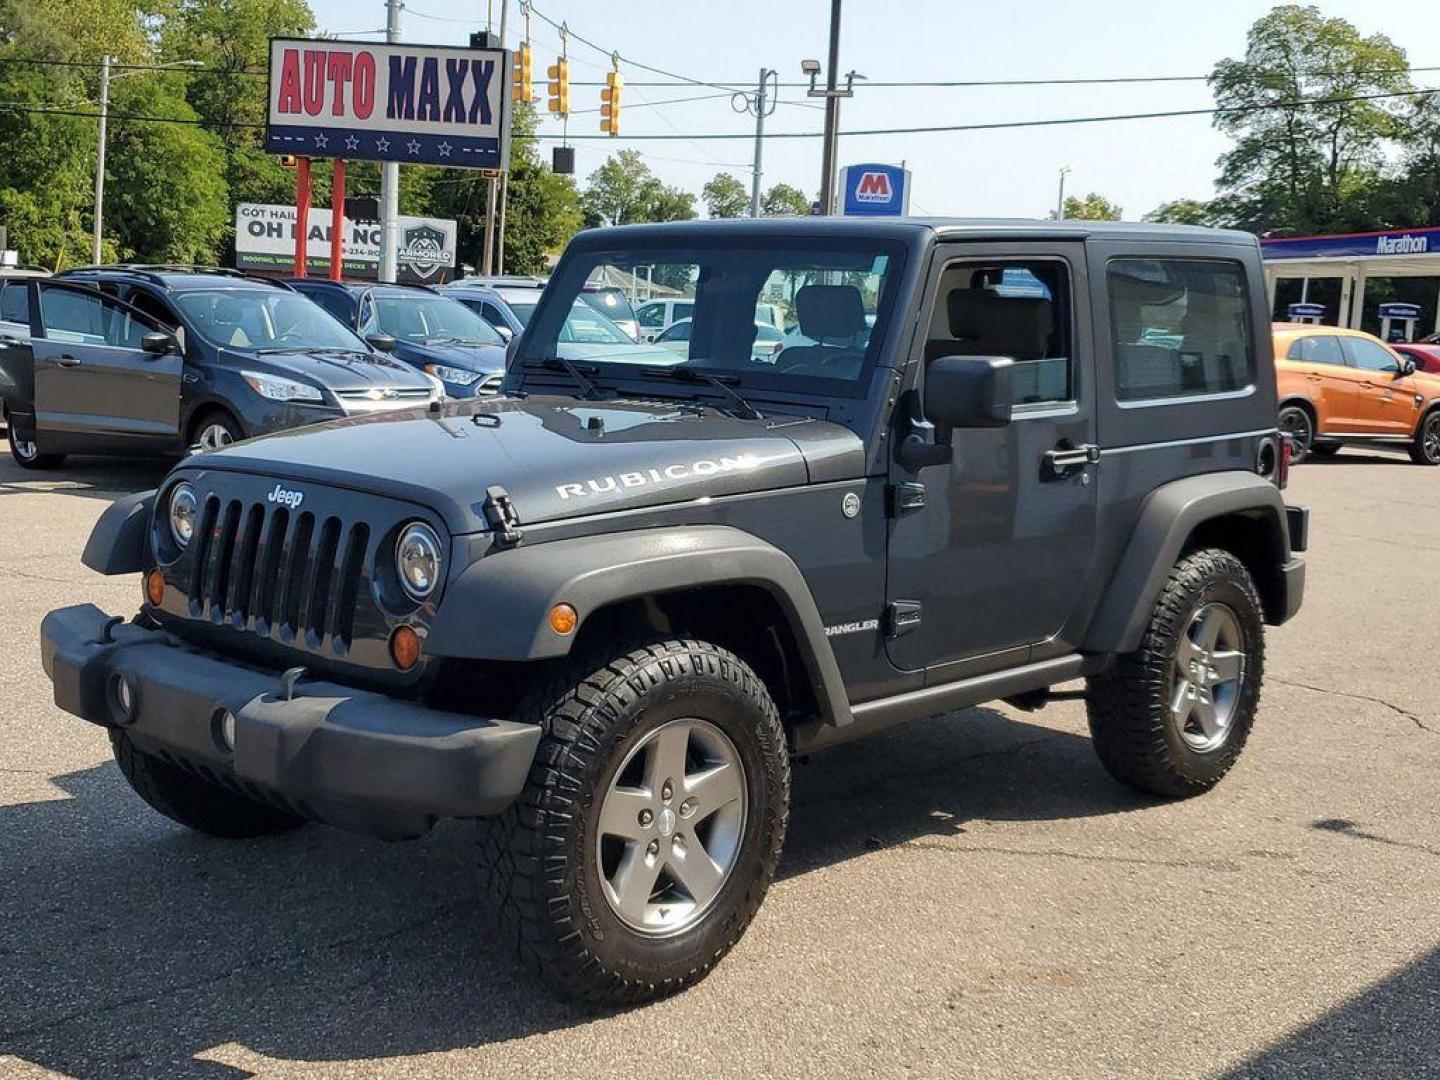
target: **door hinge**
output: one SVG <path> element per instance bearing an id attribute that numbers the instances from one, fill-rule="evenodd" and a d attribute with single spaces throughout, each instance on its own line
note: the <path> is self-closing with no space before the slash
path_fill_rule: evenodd
<path id="1" fill-rule="evenodd" d="M 489 487 L 482 508 L 482 512 L 494 535 L 497 543 L 501 546 L 514 546 L 524 537 L 522 531 L 517 527 L 519 523 L 518 514 L 506 489 L 499 485 Z"/>
<path id="2" fill-rule="evenodd" d="M 925 484 L 918 482 L 903 482 L 890 486 L 890 508 L 892 517 L 897 517 L 904 513 L 925 508 Z"/>
<path id="3" fill-rule="evenodd" d="M 922 604 L 918 601 L 899 600 L 891 602 L 887 607 L 886 632 L 888 637 L 896 638 L 920 626 L 922 618 Z"/>

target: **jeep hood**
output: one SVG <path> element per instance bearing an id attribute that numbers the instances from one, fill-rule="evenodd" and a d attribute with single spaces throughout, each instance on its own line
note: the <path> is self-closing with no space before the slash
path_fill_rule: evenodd
<path id="1" fill-rule="evenodd" d="M 486 530 L 483 506 L 489 486 L 505 487 L 523 526 L 578 516 L 860 477 L 864 471 L 864 444 L 850 429 L 828 421 L 781 415 L 746 421 L 708 407 L 630 400 L 588 402 L 571 397 L 532 395 L 525 398 L 450 404 L 434 412 L 416 409 L 339 420 L 280 432 L 188 458 L 180 468 L 230 470 L 274 477 L 303 492 L 307 483 L 386 495 L 428 506 L 443 517 L 455 535 Z"/>

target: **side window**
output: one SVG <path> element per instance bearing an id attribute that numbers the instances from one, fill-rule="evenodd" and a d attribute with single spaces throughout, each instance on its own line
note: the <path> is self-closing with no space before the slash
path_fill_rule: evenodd
<path id="1" fill-rule="evenodd" d="M 157 329 L 149 320 L 100 295 L 55 288 L 43 288 L 41 292 L 41 314 L 45 338 L 70 344 L 99 345 L 138 349 L 145 335 Z"/>
<path id="2" fill-rule="evenodd" d="M 1211 394 L 1243 389 L 1252 382 L 1253 360 L 1244 274 L 1238 263 L 1199 260 L 1122 258 L 1111 261 L 1107 270 L 1117 400 L 1124 402 Z"/>
<path id="3" fill-rule="evenodd" d="M 925 350 L 926 363 L 943 356 L 999 356 L 1013 358 L 1012 384 L 1017 405 L 1066 402 L 1075 397 L 1071 335 L 1071 291 L 1066 263 L 1056 260 L 953 263 L 943 270 Z"/>
<path id="4" fill-rule="evenodd" d="M 179 327 L 180 323 L 178 318 L 165 302 L 159 298 L 142 289 L 133 289 L 128 300 L 133 306 L 163 325 L 173 329 Z"/>
<path id="5" fill-rule="evenodd" d="M 673 306 L 671 318 L 672 322 L 692 317 L 693 314 L 694 304 L 689 302 L 676 302 Z"/>
<path id="6" fill-rule="evenodd" d="M 0 286 L 0 321 L 29 325 L 28 288 L 24 283 L 11 281 Z"/>
<path id="7" fill-rule="evenodd" d="M 488 302 L 477 305 L 472 301 L 462 301 L 473 310 L 477 311 L 485 321 L 494 326 L 500 326 L 507 325 L 497 308 Z"/>
<path id="8" fill-rule="evenodd" d="M 1339 338 L 1332 335 L 1298 337 L 1291 344 L 1287 353 L 1287 359 L 1306 363 L 1339 366 L 1345 366 L 1345 360 L 1341 347 Z"/>
<path id="9" fill-rule="evenodd" d="M 1343 339 L 1344 347 L 1350 358 L 1351 363 L 1358 369 L 1379 372 L 1398 373 L 1400 369 L 1399 361 L 1388 350 L 1378 343 L 1367 339 L 1347 337 Z"/>
<path id="10" fill-rule="evenodd" d="M 636 318 L 639 325 L 643 328 L 656 330 L 664 325 L 665 308 L 663 303 L 653 303 L 642 306 L 637 312 Z"/>

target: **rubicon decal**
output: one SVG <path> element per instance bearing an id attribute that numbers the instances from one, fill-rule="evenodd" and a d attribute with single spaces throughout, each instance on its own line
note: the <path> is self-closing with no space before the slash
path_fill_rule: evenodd
<path id="1" fill-rule="evenodd" d="M 752 454 L 740 454 L 639 470 L 598 477 L 556 485 L 555 490 L 560 499 L 585 498 L 670 482 L 675 482 L 755 469 L 761 460 Z"/>

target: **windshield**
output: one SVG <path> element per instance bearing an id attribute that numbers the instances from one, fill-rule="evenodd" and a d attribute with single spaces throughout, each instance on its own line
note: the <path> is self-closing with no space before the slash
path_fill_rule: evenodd
<path id="1" fill-rule="evenodd" d="M 437 295 L 416 292 L 403 294 L 372 295 L 362 332 L 366 334 L 378 332 L 389 335 L 399 340 L 417 344 L 451 342 L 466 344 L 500 345 L 504 343 L 500 335 L 476 313 L 454 299 Z"/>
<path id="2" fill-rule="evenodd" d="M 368 347 L 351 331 L 310 299 L 289 291 L 247 288 L 186 292 L 175 295 L 175 303 L 197 333 L 212 345 L 252 351 L 268 348 L 327 349 L 368 352 Z"/>
<path id="3" fill-rule="evenodd" d="M 743 384 L 851 396 L 860 395 L 876 360 L 904 257 L 904 247 L 885 241 L 858 241 L 839 251 L 829 244 L 789 241 L 789 246 L 742 247 L 724 243 L 690 249 L 667 248 L 582 252 L 570 258 L 550 284 L 544 305 L 526 337 L 519 362 L 533 364 L 558 356 L 595 365 L 600 383 L 608 376 L 642 377 L 663 350 L 560 348 L 572 340 L 573 306 L 586 280 L 602 279 L 634 286 L 639 301 L 667 300 L 691 306 L 685 327 L 662 337 L 666 364 L 736 378 Z M 787 331 L 756 320 L 761 303 L 774 309 Z"/>

